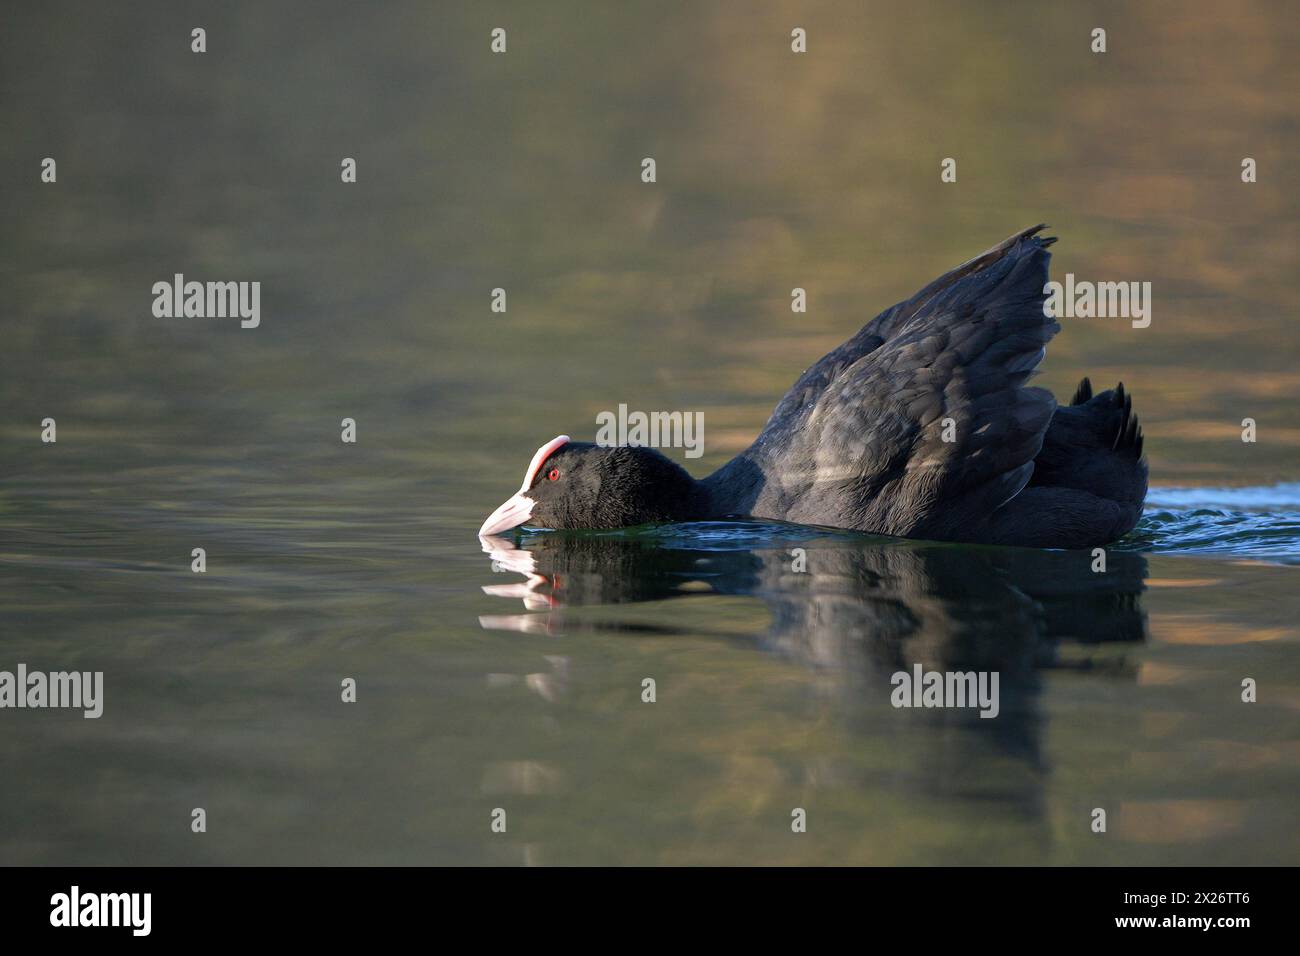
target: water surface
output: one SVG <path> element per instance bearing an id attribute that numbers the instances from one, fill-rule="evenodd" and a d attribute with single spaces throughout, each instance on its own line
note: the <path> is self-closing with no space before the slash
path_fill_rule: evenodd
<path id="1" fill-rule="evenodd" d="M 0 863 L 1296 863 L 1300 744 L 1297 264 L 1296 120 L 1297 22 L 1285 5 L 804 4 L 626 5 L 274 5 L 44 5 L 13 12 L 0 39 L 0 160 L 6 216 L 0 244 L 0 666 L 104 671 L 106 712 L 0 711 Z M 482 547 L 474 530 L 517 483 L 532 450 L 559 432 L 590 440 L 601 409 L 703 411 L 706 455 L 685 465 L 702 476 L 745 446 L 798 372 L 880 310 L 1008 234 L 1042 220 L 1053 225 L 1055 274 L 1154 283 L 1153 325 L 1067 319 L 1038 382 L 1068 397 L 1081 375 L 1134 392 L 1156 485 L 1144 521 L 1095 574 L 1091 554 L 960 547 L 743 521 L 584 536 L 522 531 Z M 890 674 L 914 665 L 1001 673 L 1000 716 L 891 708 Z M 151 285 L 174 275 L 263 282 L 263 324 L 153 318 Z M 1086 35 L 1105 22 L 1112 52 L 1090 55 Z M 810 54 L 788 53 L 792 23 L 809 29 Z M 505 24 L 511 52 L 488 54 L 489 29 Z M 189 29 L 208 28 L 209 53 L 189 53 Z M 58 158 L 58 184 L 37 181 L 43 156 Z M 958 158 L 958 184 L 939 183 L 939 160 Z M 358 183 L 338 182 L 343 156 L 358 158 Z M 1240 183 L 1241 157 L 1258 159 L 1259 182 Z M 789 312 L 793 287 L 808 289 L 809 313 Z M 658 159 L 658 183 L 640 182 L 642 157 Z M 1092 808 L 1109 810 L 1107 834 L 1089 831 Z M 793 807 L 808 811 L 808 833 L 789 832 Z M 57 444 L 39 442 L 43 418 L 58 420 Z M 208 833 L 190 832 L 192 808 L 207 809 Z M 358 443 L 339 441 L 342 418 L 357 420 Z M 1259 681 L 1258 703 L 1240 702 L 1245 677 Z M 488 310 L 495 287 L 508 290 L 508 312 Z M 508 811 L 507 833 L 489 833 L 495 807 Z M 343 678 L 357 680 L 357 703 L 339 701 Z M 194 547 L 208 553 L 206 574 L 189 570 Z"/>

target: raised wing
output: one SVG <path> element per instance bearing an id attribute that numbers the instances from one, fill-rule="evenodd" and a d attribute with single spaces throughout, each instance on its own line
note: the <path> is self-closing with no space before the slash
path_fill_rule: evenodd
<path id="1" fill-rule="evenodd" d="M 788 520 L 917 537 L 961 538 L 961 524 L 979 522 L 1025 487 L 1056 403 L 1049 391 L 1025 386 L 1059 325 L 1042 313 L 1051 239 L 1036 238 L 1041 226 L 1019 234 L 930 284 L 914 297 L 881 314 L 849 341 L 808 370 L 779 406 L 749 455 L 765 475 L 752 514 L 783 512 Z"/>

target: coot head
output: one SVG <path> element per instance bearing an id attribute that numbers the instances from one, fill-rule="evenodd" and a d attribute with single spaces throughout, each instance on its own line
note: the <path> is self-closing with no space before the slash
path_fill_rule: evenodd
<path id="1" fill-rule="evenodd" d="M 627 446 L 607 447 L 585 442 L 573 442 L 562 434 L 540 447 L 530 462 L 520 489 L 488 517 L 479 531 L 480 536 L 496 534 L 525 523 L 534 527 L 554 529 L 619 528 L 654 522 L 687 520 L 699 511 L 701 494 L 696 482 L 683 469 L 653 449 Z"/>

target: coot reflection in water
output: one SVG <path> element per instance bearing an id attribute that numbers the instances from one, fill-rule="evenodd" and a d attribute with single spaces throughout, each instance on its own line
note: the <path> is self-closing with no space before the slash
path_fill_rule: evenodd
<path id="1" fill-rule="evenodd" d="M 696 600 L 707 594 L 757 597 L 771 615 L 767 632 L 754 639 L 720 632 L 719 639 L 752 641 L 756 649 L 832 675 L 839 693 L 888 707 L 892 675 L 921 665 L 929 672 L 998 672 L 1000 697 L 997 719 L 982 720 L 977 707 L 909 710 L 910 718 L 943 726 L 959 726 L 988 737 L 994 746 L 1037 767 L 1040 763 L 1040 675 L 1044 670 L 1101 668 L 1113 676 L 1127 668 L 1123 654 L 1093 654 L 1081 645 L 1136 644 L 1147 640 L 1147 622 L 1141 599 L 1148 567 L 1141 553 L 1107 552 L 1105 571 L 1094 572 L 1092 553 L 934 544 L 833 533 L 755 522 L 673 525 L 648 531 L 616 533 L 550 532 L 481 540 L 495 571 L 517 574 L 522 580 L 483 586 L 489 595 L 522 601 L 525 612 L 480 617 L 484 628 L 558 635 L 607 631 L 612 639 L 675 632 L 640 620 L 584 616 L 579 609 L 669 600 Z M 880 714 L 878 707 L 845 706 L 841 715 L 849 723 Z"/>

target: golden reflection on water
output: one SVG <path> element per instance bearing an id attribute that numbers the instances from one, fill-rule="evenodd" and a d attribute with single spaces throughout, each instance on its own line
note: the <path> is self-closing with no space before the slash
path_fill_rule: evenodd
<path id="1" fill-rule="evenodd" d="M 1151 613 L 1150 620 L 1151 632 L 1153 640 L 1169 644 L 1192 645 L 1215 645 L 1224 646 L 1276 641 L 1294 641 L 1300 634 L 1300 629 L 1293 627 L 1244 627 L 1240 621 L 1229 619 L 1217 621 L 1190 614 L 1174 612 Z"/>
<path id="2" fill-rule="evenodd" d="M 1113 833 L 1121 839 L 1141 843 L 1163 844 L 1215 839 L 1230 835 L 1239 830 L 1247 818 L 1249 802 L 1241 800 L 1188 800 L 1134 800 L 1121 802 L 1113 819 Z"/>

